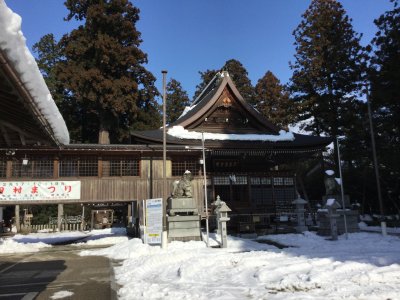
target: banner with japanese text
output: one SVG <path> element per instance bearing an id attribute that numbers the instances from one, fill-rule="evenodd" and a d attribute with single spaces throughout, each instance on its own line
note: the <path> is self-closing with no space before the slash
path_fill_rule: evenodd
<path id="1" fill-rule="evenodd" d="M 4 181 L 0 183 L 0 201 L 4 200 L 7 201 L 24 201 L 59 200 L 79 200 L 81 196 L 81 181 L 17 181 L 19 182 L 10 181 L 4 182 Z"/>

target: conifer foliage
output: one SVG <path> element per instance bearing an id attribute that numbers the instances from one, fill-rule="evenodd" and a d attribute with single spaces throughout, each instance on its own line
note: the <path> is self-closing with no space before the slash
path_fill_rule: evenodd
<path id="1" fill-rule="evenodd" d="M 250 104 L 254 104 L 255 100 L 255 96 L 254 89 L 249 78 L 248 77 L 248 73 L 244 66 L 239 61 L 234 59 L 229 59 L 231 60 L 226 61 L 223 67 L 219 70 L 207 70 L 204 72 L 200 72 L 202 82 L 196 86 L 195 99 L 203 90 L 212 79 L 218 71 L 227 71 L 231 77 L 242 97 Z"/>
<path id="2" fill-rule="evenodd" d="M 172 78 L 171 78 L 166 87 L 167 95 L 167 112 L 166 119 L 168 124 L 170 124 L 178 119 L 184 110 L 186 106 L 189 106 L 190 102 L 187 92 L 183 89 L 180 82 Z"/>
<path id="3" fill-rule="evenodd" d="M 295 106 L 292 100 L 290 100 L 288 93 L 275 75 L 271 71 L 267 71 L 265 75 L 260 79 L 258 81 L 255 87 L 255 92 L 257 101 L 255 104 L 255 108 L 266 117 L 274 124 L 281 127 L 286 127 L 295 120 L 296 113 Z"/>
<path id="4" fill-rule="evenodd" d="M 85 142 L 96 142 L 98 130 L 109 130 L 111 142 L 121 142 L 128 138 L 130 129 L 137 129 L 154 128 L 160 125 L 159 108 L 155 98 L 158 94 L 155 84 L 155 77 L 143 67 L 147 62 L 147 55 L 138 48 L 142 41 L 140 35 L 135 26 L 139 18 L 139 10 L 126 0 L 67 0 L 65 4 L 69 11 L 66 20 L 76 19 L 83 22 L 78 28 L 63 36 L 59 44 L 62 51 L 62 58 L 57 64 L 57 80 L 63 83 L 67 95 L 73 98 L 79 109 L 82 132 L 80 139 Z"/>
<path id="5" fill-rule="evenodd" d="M 393 9 L 383 14 L 374 22 L 378 29 L 378 31 L 372 41 L 372 50 L 370 79 L 371 81 L 371 101 L 377 146 L 378 160 L 380 164 L 382 177 L 383 190 L 388 192 L 387 196 L 397 207 L 397 212 L 400 212 L 400 206 L 399 202 L 400 196 L 400 105 L 400 4 L 398 0 L 393 1 Z"/>
<path id="6" fill-rule="evenodd" d="M 311 121 L 306 129 L 318 134 L 327 134 L 331 136 L 343 135 L 345 114 L 351 113 L 352 102 L 356 101 L 356 97 L 362 86 L 366 55 L 364 50 L 360 45 L 361 35 L 355 33 L 351 24 L 351 20 L 346 14 L 341 4 L 335 0 L 312 0 L 311 4 L 302 17 L 302 21 L 294 31 L 296 52 L 294 62 L 290 64 L 293 73 L 290 87 L 294 98 L 300 105 L 300 119 Z"/>

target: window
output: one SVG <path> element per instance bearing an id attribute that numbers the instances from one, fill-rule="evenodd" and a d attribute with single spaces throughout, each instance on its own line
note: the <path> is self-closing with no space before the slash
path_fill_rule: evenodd
<path id="1" fill-rule="evenodd" d="M 97 157 L 86 157 L 79 159 L 64 159 L 60 161 L 60 168 L 59 173 L 60 177 L 75 177 L 79 176 L 83 177 L 94 176 L 98 176 L 98 162 Z"/>
<path id="2" fill-rule="evenodd" d="M 251 201 L 255 207 L 259 209 L 263 209 L 267 211 L 274 211 L 274 205 L 272 185 L 272 181 L 270 177 L 260 176 L 256 177 L 250 177 L 251 189 Z"/>
<path id="3" fill-rule="evenodd" d="M 17 161 L 13 161 L 12 166 L 12 177 L 21 178 L 25 177 L 26 178 L 52 178 L 53 176 L 54 163 L 52 159 L 48 158 L 33 159 L 29 158 L 27 160 L 27 164 L 23 164 L 23 160 Z"/>
<path id="4" fill-rule="evenodd" d="M 130 158 L 105 158 L 102 163 L 103 168 L 102 169 L 102 176 L 106 177 L 109 176 L 139 176 L 139 161 L 138 159 Z"/>
<path id="5" fill-rule="evenodd" d="M 193 175 L 198 174 L 201 168 L 201 166 L 198 161 L 199 160 L 190 159 L 187 160 L 172 160 L 172 176 L 181 176 L 186 172 L 184 171 L 189 170 Z"/>
<path id="6" fill-rule="evenodd" d="M 286 177 L 288 178 L 284 178 L 284 185 L 289 186 L 293 186 L 294 184 L 294 179 L 290 177 Z"/>
<path id="7" fill-rule="evenodd" d="M 240 165 L 238 160 L 230 159 L 218 159 L 214 160 L 214 168 L 220 171 L 238 170 L 236 169 L 238 169 Z"/>
<path id="8" fill-rule="evenodd" d="M 7 161 L 5 160 L 0 160 L 0 178 L 5 178 L 6 176 Z"/>
<path id="9" fill-rule="evenodd" d="M 214 179 L 214 185 L 230 185 L 230 181 L 229 176 L 214 176 L 213 181 Z"/>

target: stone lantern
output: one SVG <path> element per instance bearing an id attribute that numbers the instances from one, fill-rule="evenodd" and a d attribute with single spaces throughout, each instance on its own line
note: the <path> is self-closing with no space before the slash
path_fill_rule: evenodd
<path id="1" fill-rule="evenodd" d="M 308 228 L 309 227 L 305 226 L 305 221 L 304 214 L 305 210 L 304 207 L 308 202 L 300 197 L 300 195 L 298 195 L 298 198 L 291 203 L 296 205 L 295 211 L 296 211 L 297 218 L 297 222 L 296 231 L 300 233 L 308 230 Z"/>
<path id="2" fill-rule="evenodd" d="M 220 230 L 221 238 L 221 248 L 227 248 L 227 231 L 226 222 L 230 220 L 228 216 L 228 212 L 232 211 L 231 210 L 226 204 L 224 201 L 220 201 L 218 206 L 216 210 L 217 214 L 217 218 L 219 230 Z"/>

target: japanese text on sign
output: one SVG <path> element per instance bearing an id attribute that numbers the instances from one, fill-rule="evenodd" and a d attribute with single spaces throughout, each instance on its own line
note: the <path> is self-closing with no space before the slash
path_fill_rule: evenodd
<path id="1" fill-rule="evenodd" d="M 36 201 L 45 200 L 62 200 L 67 199 L 80 200 L 81 181 L 25 181 L 13 182 L 9 182 L 0 182 L 0 201 L 17 201 L 38 200 Z"/>
<path id="2" fill-rule="evenodd" d="M 152 244 L 161 244 L 162 226 L 162 221 L 163 201 L 160 197 L 156 199 L 150 199 L 146 200 L 146 218 L 145 239 L 145 243 Z"/>

